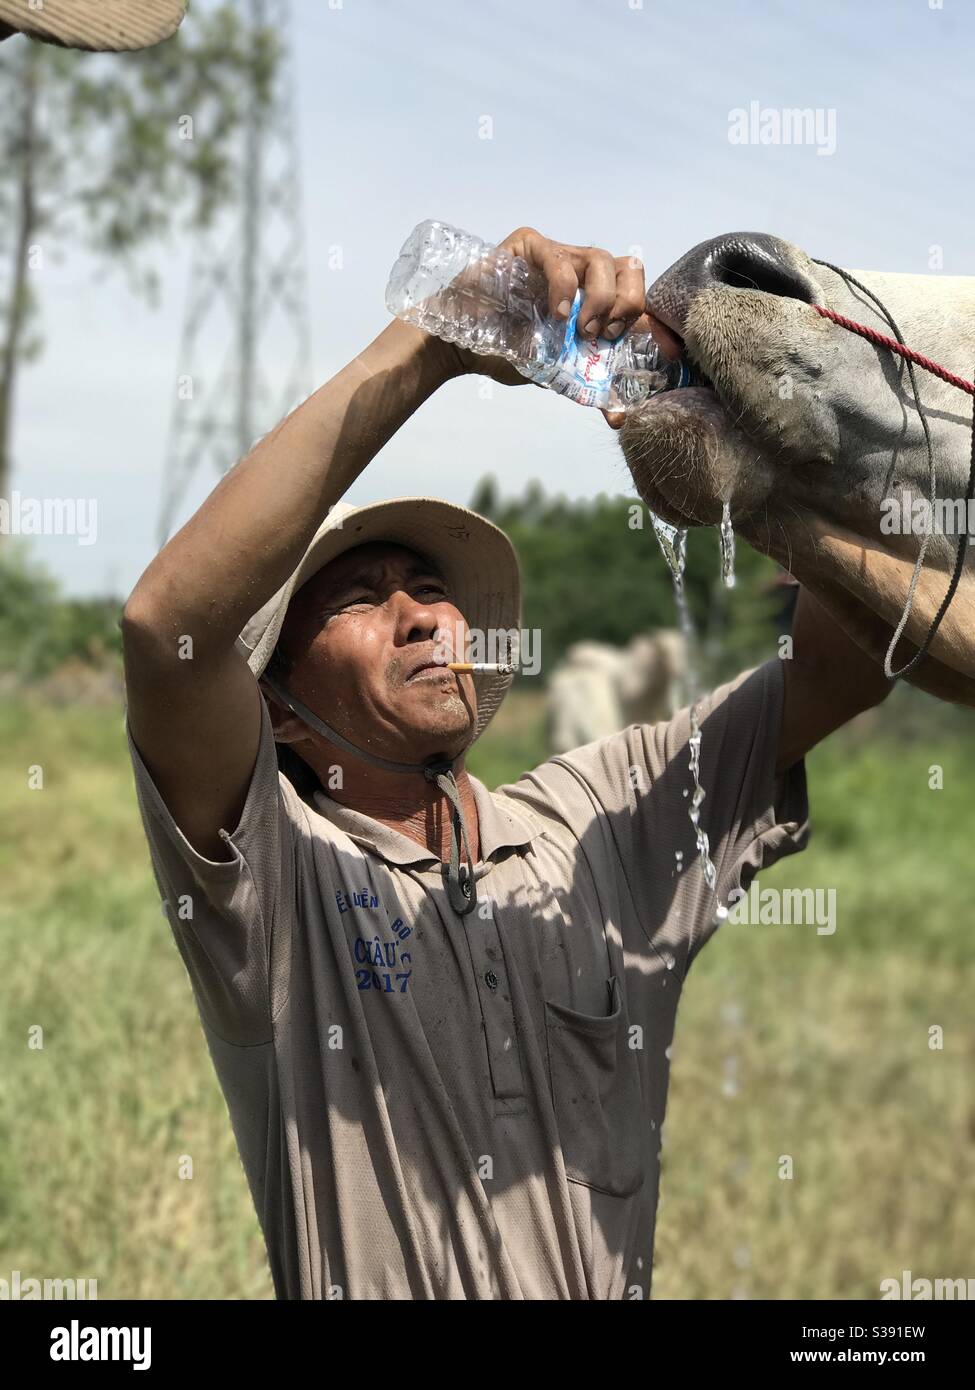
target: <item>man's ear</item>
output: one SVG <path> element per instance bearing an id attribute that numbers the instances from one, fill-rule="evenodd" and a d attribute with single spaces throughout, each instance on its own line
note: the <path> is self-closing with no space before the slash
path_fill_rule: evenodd
<path id="1" fill-rule="evenodd" d="M 259 679 L 259 687 L 267 705 L 274 735 L 275 741 L 284 744 L 295 744 L 308 738 L 308 730 L 305 724 L 289 709 L 281 704 L 271 691 L 267 688 L 263 681 Z"/>

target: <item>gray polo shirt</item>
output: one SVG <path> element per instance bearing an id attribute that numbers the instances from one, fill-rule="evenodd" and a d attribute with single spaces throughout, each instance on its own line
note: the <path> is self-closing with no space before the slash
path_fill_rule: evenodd
<path id="1" fill-rule="evenodd" d="M 308 805 L 279 772 L 267 710 L 241 822 L 226 839 L 233 861 L 213 862 L 194 851 L 176 826 L 129 736 L 139 802 L 157 880 L 190 979 L 264 1235 L 279 1299 L 628 1299 L 649 1297 L 663 1119 L 676 1011 L 688 967 L 714 929 L 714 901 L 704 881 L 689 820 L 688 712 L 664 724 L 636 725 L 542 764 L 492 793 L 471 777 L 480 825 L 479 909 L 462 918 L 450 907 L 438 858 L 410 838 L 317 792 Z M 702 709 L 702 824 L 709 834 L 720 900 L 781 856 L 804 847 L 808 831 L 804 765 L 773 779 L 783 686 L 781 662 L 773 660 L 707 696 Z"/>

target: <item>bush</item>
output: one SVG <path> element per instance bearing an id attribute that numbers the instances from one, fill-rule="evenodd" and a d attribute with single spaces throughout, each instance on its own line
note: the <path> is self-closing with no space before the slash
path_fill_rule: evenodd
<path id="1" fill-rule="evenodd" d="M 121 660 L 121 636 L 118 623 L 122 603 L 114 598 L 71 599 L 63 597 L 55 578 L 31 556 L 26 546 L 6 539 L 0 547 L 0 661 L 3 671 L 22 681 L 41 679 L 72 658 L 94 667 L 116 664 Z"/>

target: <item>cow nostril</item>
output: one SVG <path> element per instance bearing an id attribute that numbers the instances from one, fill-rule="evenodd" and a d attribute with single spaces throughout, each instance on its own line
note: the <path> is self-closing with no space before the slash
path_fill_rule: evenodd
<path id="1" fill-rule="evenodd" d="M 711 256 L 710 274 L 712 279 L 734 288 L 756 290 L 781 297 L 794 298 L 806 303 L 814 303 L 816 298 L 814 289 L 799 272 L 756 246 L 745 246 L 740 244 L 716 249 Z"/>
<path id="2" fill-rule="evenodd" d="M 766 233 L 754 232 L 728 233 L 695 246 L 657 278 L 647 292 L 647 311 L 675 334 L 681 334 L 687 323 L 689 310 L 697 295 L 720 284 L 735 290 L 750 290 L 812 304 L 822 303 L 822 293 L 804 255 L 788 243 Z"/>

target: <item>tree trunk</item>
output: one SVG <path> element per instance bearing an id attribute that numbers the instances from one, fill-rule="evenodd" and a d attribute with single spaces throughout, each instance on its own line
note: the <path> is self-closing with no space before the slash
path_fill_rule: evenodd
<path id="1" fill-rule="evenodd" d="M 19 161 L 19 172 L 11 288 L 7 321 L 0 351 L 0 498 L 9 498 L 12 466 L 11 449 L 14 391 L 21 341 L 26 319 L 28 255 L 37 220 L 35 193 L 35 166 L 37 151 L 36 113 L 39 57 L 36 44 L 25 40 L 22 66 L 20 147 L 14 155 Z"/>

